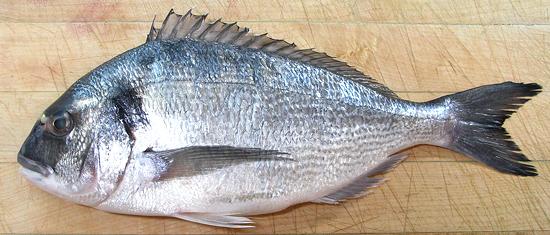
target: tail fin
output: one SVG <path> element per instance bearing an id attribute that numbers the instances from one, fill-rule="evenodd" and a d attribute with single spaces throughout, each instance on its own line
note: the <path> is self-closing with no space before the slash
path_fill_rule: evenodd
<path id="1" fill-rule="evenodd" d="M 451 138 L 446 147 L 464 154 L 502 172 L 522 176 L 534 176 L 538 175 L 535 167 L 521 162 L 531 161 L 521 153 L 519 147 L 512 141 L 510 136 L 502 126 L 505 120 L 513 114 L 519 107 L 541 91 L 542 87 L 536 83 L 525 84 L 521 83 L 505 82 L 505 83 L 483 86 L 439 98 L 431 102 L 450 107 L 451 115 L 454 120 L 454 126 L 450 132 Z"/>

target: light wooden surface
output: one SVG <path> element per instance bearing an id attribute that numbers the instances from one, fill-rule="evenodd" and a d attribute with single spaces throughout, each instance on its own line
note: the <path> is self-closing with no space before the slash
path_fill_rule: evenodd
<path id="1" fill-rule="evenodd" d="M 256 0 L 228 1 L 93 1 L 1 0 L 0 8 L 0 233 L 153 233 L 297 233 L 482 232 L 495 231 L 531 233 L 545 233 L 550 231 L 550 82 L 550 0 L 466 0 L 462 1 L 382 0 L 333 1 L 323 0 L 279 1 Z M 113 56 L 143 43 L 153 15 L 161 20 L 171 7 L 182 13 L 193 7 L 195 13 L 210 13 L 212 18 L 222 17 L 228 21 L 238 21 L 258 33 L 269 32 L 273 37 L 285 39 L 304 47 L 314 47 L 350 63 L 386 84 L 404 98 L 421 101 L 480 85 L 508 81 L 539 83 L 547 88 L 504 124 L 541 174 L 536 178 L 523 178 L 500 174 L 451 151 L 435 147 L 423 146 L 408 150 L 414 155 L 387 176 L 391 180 L 366 197 L 335 206 L 311 204 L 300 205 L 275 214 L 253 217 L 258 228 L 247 230 L 231 230 L 200 225 L 170 218 L 153 218 L 110 214 L 63 201 L 33 187 L 19 175 L 16 152 L 40 113 L 73 82 L 90 70 Z"/>

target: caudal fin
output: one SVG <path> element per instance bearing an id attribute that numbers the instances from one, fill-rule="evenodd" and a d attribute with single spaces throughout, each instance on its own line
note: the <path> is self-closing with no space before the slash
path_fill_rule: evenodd
<path id="1" fill-rule="evenodd" d="M 454 125 L 450 133 L 451 137 L 446 147 L 464 154 L 502 172 L 522 176 L 534 176 L 538 175 L 534 166 L 524 163 L 530 161 L 525 155 L 520 152 L 520 148 L 512 141 L 510 135 L 502 126 L 505 120 L 511 116 L 519 107 L 541 91 L 542 87 L 534 83 L 525 84 L 521 83 L 505 82 L 505 83 L 483 86 L 439 98 L 433 101 L 446 106 L 451 110 Z"/>

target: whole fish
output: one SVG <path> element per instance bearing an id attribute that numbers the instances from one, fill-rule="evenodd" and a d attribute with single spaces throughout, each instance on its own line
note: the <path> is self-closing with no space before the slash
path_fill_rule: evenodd
<path id="1" fill-rule="evenodd" d="M 391 90 L 343 62 L 310 49 L 300 50 L 293 44 L 250 33 L 248 29 L 219 21 L 207 22 L 206 17 L 192 14 L 178 15 L 171 10 L 160 28 L 152 27 L 144 44 L 119 55 L 83 76 L 46 110 L 34 126 L 18 155 L 22 174 L 35 185 L 61 198 L 109 212 L 150 216 L 169 216 L 200 223 L 224 227 L 241 228 L 253 227 L 253 222 L 245 216 L 275 212 L 295 204 L 309 202 L 334 204 L 361 196 L 384 181 L 379 175 L 389 171 L 407 157 L 399 151 L 420 144 L 441 146 L 461 153 L 501 172 L 524 176 L 534 176 L 538 174 L 534 167 L 523 162 L 528 161 L 501 125 L 517 109 L 543 89 L 539 85 L 507 82 L 499 84 L 482 86 L 426 102 L 414 102 L 401 99 Z"/>

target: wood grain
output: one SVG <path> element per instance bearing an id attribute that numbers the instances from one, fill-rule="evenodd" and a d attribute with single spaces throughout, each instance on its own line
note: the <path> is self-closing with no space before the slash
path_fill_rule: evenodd
<path id="1" fill-rule="evenodd" d="M 109 0 L 94 1 L 90 0 L 70 0 L 58 1 L 36 0 L 5 0 L 0 2 L 0 20 L 6 22 L 150 22 L 153 16 L 165 16 L 167 9 L 173 8 L 180 12 L 184 12 L 191 8 L 197 13 L 209 13 L 216 17 L 221 17 L 228 21 L 265 21 L 356 22 L 400 24 L 457 24 L 464 25 L 479 24 L 483 25 L 500 24 L 508 25 L 513 24 L 529 25 L 536 24 L 548 24 L 550 20 L 549 11 L 550 0 L 531 0 L 527 1 L 513 0 L 480 0 L 446 1 L 390 0 L 343 0 L 339 1 L 327 0 L 282 1 L 260 0 L 238 0 L 224 1 L 208 0 L 204 1 L 194 0 L 140 0 L 136 1 L 126 0 L 117 1 Z"/>
<path id="2" fill-rule="evenodd" d="M 550 0 L 467 0 L 463 1 L 423 0 L 313 0 L 291 1 L 250 0 L 206 1 L 149 1 L 111 0 L 91 1 L 1 0 L 0 6 L 0 146 L 0 233 L 82 233 L 163 234 L 186 233 L 390 233 L 491 232 L 542 234 L 550 232 L 550 133 L 550 51 Z M 500 174 L 459 154 L 437 147 L 421 146 L 408 150 L 412 157 L 387 176 L 390 181 L 363 198 L 335 206 L 312 204 L 299 205 L 275 214 L 254 217 L 258 227 L 250 230 L 235 230 L 211 227 L 174 219 L 116 215 L 65 202 L 38 189 L 20 177 L 15 156 L 21 144 L 41 112 L 77 79 L 98 65 L 118 54 L 143 43 L 154 14 L 160 20 L 171 7 L 182 13 L 193 7 L 195 13 L 210 13 L 212 18 L 222 17 L 228 21 L 238 21 L 258 33 L 267 32 L 274 37 L 289 40 L 304 48 L 313 47 L 346 61 L 386 84 L 404 98 L 419 101 L 424 101 L 479 85 L 508 81 L 540 83 L 547 88 L 504 124 L 511 135 L 540 172 L 540 176 L 528 178 Z"/>

